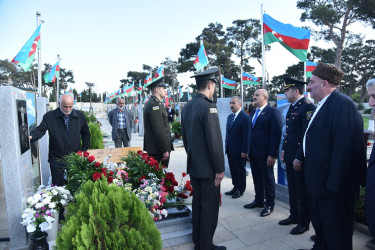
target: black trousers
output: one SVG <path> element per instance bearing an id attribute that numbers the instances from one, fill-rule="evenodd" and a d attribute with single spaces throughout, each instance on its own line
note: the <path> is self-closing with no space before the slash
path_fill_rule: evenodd
<path id="1" fill-rule="evenodd" d="M 258 202 L 264 202 L 264 197 L 266 200 L 265 205 L 273 207 L 275 204 L 275 180 L 273 166 L 267 166 L 267 158 L 263 159 L 257 159 L 254 157 L 250 156 L 250 163 L 252 174 L 254 184 L 255 194 L 255 200 Z"/>
<path id="2" fill-rule="evenodd" d="M 358 195 L 357 193 L 345 194 L 321 196 L 315 196 L 308 193 L 308 197 L 311 219 L 316 235 L 316 240 L 313 249 L 326 250 L 352 250 L 352 238 L 354 227 L 355 208 Z"/>
<path id="3" fill-rule="evenodd" d="M 295 171 L 293 168 L 293 163 L 286 162 L 286 168 L 288 184 L 289 199 L 290 209 L 290 217 L 294 220 L 298 220 L 298 224 L 308 228 L 310 222 L 310 218 L 308 206 L 307 195 L 304 178 L 304 174 L 302 170 L 300 171 Z"/>
<path id="4" fill-rule="evenodd" d="M 194 192 L 192 204 L 193 232 L 193 242 L 195 245 L 195 249 L 200 249 L 204 250 L 213 248 L 213 244 L 212 240 L 217 226 L 219 209 L 220 195 L 220 186 L 216 187 L 215 188 L 214 181 L 215 178 L 203 179 L 197 178 L 190 176 L 193 189 Z"/>
<path id="5" fill-rule="evenodd" d="M 50 159 L 49 161 L 50 165 L 50 169 L 52 178 L 52 184 L 59 186 L 63 186 L 64 184 L 64 168 L 66 165 L 64 162 L 58 159 Z"/>
<path id="6" fill-rule="evenodd" d="M 166 160 L 162 161 L 163 155 L 163 153 L 159 153 L 157 154 L 149 154 L 149 156 L 151 156 L 156 160 L 167 168 L 168 168 L 169 162 L 170 157 Z M 170 155 L 170 151 L 169 154 Z"/>
<path id="7" fill-rule="evenodd" d="M 125 128 L 123 129 L 119 129 L 117 130 L 117 134 L 115 142 L 115 148 L 128 147 L 129 147 L 129 138 L 127 133 L 127 129 Z"/>
<path id="8" fill-rule="evenodd" d="M 244 192 L 246 188 L 246 168 L 245 170 L 246 163 L 246 159 L 239 156 L 237 157 L 232 156 L 228 154 L 227 156 L 229 164 L 230 171 L 232 179 L 232 183 L 234 187 L 234 189 L 241 191 L 239 192 Z"/>

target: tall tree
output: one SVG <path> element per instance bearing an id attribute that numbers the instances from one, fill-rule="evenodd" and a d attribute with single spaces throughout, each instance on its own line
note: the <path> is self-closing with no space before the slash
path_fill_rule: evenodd
<path id="1" fill-rule="evenodd" d="M 347 37 L 351 35 L 347 28 L 354 23 L 359 22 L 370 23 L 374 25 L 374 20 L 370 17 L 374 14 L 375 4 L 369 5 L 363 5 L 367 1 L 365 0 L 360 1 L 356 0 L 301 0 L 297 2 L 297 7 L 304 10 L 305 12 L 301 14 L 301 21 L 311 20 L 316 25 L 322 28 L 321 33 L 321 38 L 334 43 L 336 47 L 335 65 L 340 68 L 341 66 L 341 58 L 345 43 Z M 373 8 L 372 10 L 366 10 L 366 7 Z M 370 0 L 373 4 L 374 0 Z"/>

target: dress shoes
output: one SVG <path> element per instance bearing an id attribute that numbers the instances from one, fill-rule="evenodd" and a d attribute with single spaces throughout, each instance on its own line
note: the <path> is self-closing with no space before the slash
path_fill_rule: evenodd
<path id="1" fill-rule="evenodd" d="M 243 194 L 243 192 L 240 192 L 238 189 L 232 196 L 232 198 L 238 198 L 242 196 Z"/>
<path id="2" fill-rule="evenodd" d="M 302 234 L 310 229 L 307 227 L 305 227 L 301 225 L 297 225 L 297 226 L 293 228 L 290 232 L 292 235 L 297 235 Z"/>
<path id="3" fill-rule="evenodd" d="M 225 192 L 225 195 L 231 195 L 235 194 L 237 190 L 234 188 L 232 190 Z"/>
<path id="4" fill-rule="evenodd" d="M 293 219 L 290 217 L 287 218 L 283 220 L 279 221 L 279 225 L 285 225 L 298 224 L 298 220 Z"/>
<path id="5" fill-rule="evenodd" d="M 258 208 L 256 207 L 263 208 L 264 206 L 264 202 L 262 202 L 252 201 L 254 202 L 244 205 L 244 208 L 249 209 Z"/>
<path id="6" fill-rule="evenodd" d="M 270 215 L 273 211 L 274 207 L 272 206 L 265 206 L 263 210 L 261 211 L 260 216 L 263 217 Z"/>
<path id="7" fill-rule="evenodd" d="M 214 245 L 214 249 L 217 250 L 226 250 L 226 247 L 224 246 L 220 246 Z"/>

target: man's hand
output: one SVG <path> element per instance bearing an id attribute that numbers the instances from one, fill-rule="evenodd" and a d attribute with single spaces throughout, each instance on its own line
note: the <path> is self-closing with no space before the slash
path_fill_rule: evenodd
<path id="1" fill-rule="evenodd" d="M 302 162 L 296 159 L 293 161 L 293 166 L 294 170 L 299 171 L 303 170 L 302 169 Z"/>
<path id="2" fill-rule="evenodd" d="M 276 158 L 271 157 L 273 156 L 268 156 L 267 161 L 267 166 L 269 167 L 273 167 L 275 165 L 276 159 Z"/>
<path id="3" fill-rule="evenodd" d="M 220 173 L 217 173 L 215 179 L 214 183 L 217 188 L 219 186 L 221 182 L 224 177 L 224 172 Z"/>
<path id="4" fill-rule="evenodd" d="M 284 151 L 282 151 L 280 157 L 281 162 L 284 162 L 282 163 L 286 162 L 284 160 Z"/>
<path id="5" fill-rule="evenodd" d="M 241 153 L 241 158 L 247 158 L 247 154 L 245 153 Z"/>
<path id="6" fill-rule="evenodd" d="M 168 159 L 169 157 L 169 152 L 165 152 L 164 154 L 163 152 L 163 156 L 162 160 L 164 161 Z"/>
<path id="7" fill-rule="evenodd" d="M 32 140 L 32 136 L 29 136 L 29 140 Z"/>

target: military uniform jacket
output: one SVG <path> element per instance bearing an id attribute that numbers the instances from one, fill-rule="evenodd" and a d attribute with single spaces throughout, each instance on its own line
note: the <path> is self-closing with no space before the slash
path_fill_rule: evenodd
<path id="1" fill-rule="evenodd" d="M 305 131 L 315 109 L 314 105 L 303 96 L 294 106 L 291 105 L 286 115 L 286 132 L 284 140 L 282 149 L 284 150 L 284 160 L 288 163 L 292 163 L 296 157 L 299 150 L 302 146 L 302 143 Z"/>
<path id="2" fill-rule="evenodd" d="M 185 149 L 187 153 L 187 173 L 196 178 L 214 178 L 217 173 L 221 173 L 225 171 L 224 162 L 224 155 L 222 138 L 216 104 L 201 93 L 198 93 L 195 98 L 184 107 L 182 111 L 182 135 Z"/>
<path id="3" fill-rule="evenodd" d="M 152 96 L 146 104 L 144 110 L 144 144 L 143 149 L 150 154 L 157 154 L 161 153 L 170 152 L 173 148 L 168 120 L 168 112 L 159 99 L 154 96 Z"/>

